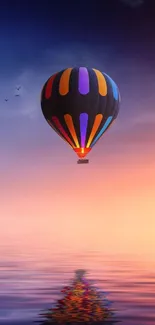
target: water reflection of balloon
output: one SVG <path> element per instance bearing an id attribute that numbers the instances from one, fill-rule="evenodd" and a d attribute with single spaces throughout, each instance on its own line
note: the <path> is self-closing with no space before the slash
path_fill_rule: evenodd
<path id="1" fill-rule="evenodd" d="M 105 297 L 101 298 L 101 293 L 98 289 L 91 285 L 90 281 L 85 278 L 85 270 L 81 269 L 76 271 L 75 276 L 71 284 L 65 287 L 61 291 L 63 297 L 56 302 L 53 307 L 46 312 L 40 314 L 42 321 L 40 325 L 46 325 L 50 324 L 57 325 L 78 325 L 79 323 L 82 325 L 97 325 L 101 324 L 108 325 L 106 324 L 112 325 L 117 323 L 114 313 L 114 310 L 108 305 L 108 301 Z"/>
<path id="2" fill-rule="evenodd" d="M 43 88 L 41 96 L 41 105 L 43 114 L 46 120 L 55 132 L 69 144 L 81 160 L 86 156 L 101 137 L 110 126 L 116 118 L 119 110 L 120 98 L 118 87 L 115 83 L 106 73 L 102 73 L 98 70 L 84 67 L 78 68 L 69 68 L 54 74 L 48 79 Z"/>

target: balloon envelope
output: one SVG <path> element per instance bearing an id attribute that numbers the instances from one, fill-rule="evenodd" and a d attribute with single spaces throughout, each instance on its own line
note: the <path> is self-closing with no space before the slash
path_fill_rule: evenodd
<path id="1" fill-rule="evenodd" d="M 120 96 L 118 88 L 114 81 L 106 74 L 99 71 L 99 70 L 83 67 L 78 68 L 68 68 L 52 75 L 44 85 L 41 96 L 41 105 L 43 114 L 46 120 L 58 135 L 64 139 L 73 149 L 80 158 L 84 158 L 117 117 L 119 109 L 120 100 Z"/>

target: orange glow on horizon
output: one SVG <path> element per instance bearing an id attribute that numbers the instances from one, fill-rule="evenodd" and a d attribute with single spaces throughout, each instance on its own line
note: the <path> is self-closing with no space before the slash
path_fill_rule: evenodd
<path id="1" fill-rule="evenodd" d="M 154 201 L 155 193 L 155 156 L 152 151 L 144 156 L 144 147 L 141 151 L 135 152 L 133 156 L 129 151 L 118 155 L 104 155 L 97 157 L 95 153 L 99 148 L 92 151 L 91 163 L 85 168 L 78 168 L 74 161 L 73 154 L 68 147 L 68 154 L 62 156 L 58 154 L 53 156 L 46 152 L 39 152 L 37 157 L 32 155 L 27 163 L 25 156 L 19 159 L 19 168 L 9 169 L 7 174 L 1 176 L 0 200 L 0 230 L 1 246 L 10 245 L 27 252 L 36 249 L 47 249 L 56 253 L 66 250 L 82 252 L 88 250 L 95 250 L 107 254 L 138 254 L 143 259 L 155 259 L 155 238 L 154 234 L 155 224 L 155 205 Z"/>

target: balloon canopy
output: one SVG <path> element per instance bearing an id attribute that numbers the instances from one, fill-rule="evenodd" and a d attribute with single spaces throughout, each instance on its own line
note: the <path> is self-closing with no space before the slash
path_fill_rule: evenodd
<path id="1" fill-rule="evenodd" d="M 68 68 L 52 75 L 47 81 L 42 89 L 41 98 L 41 106 L 43 114 L 47 122 L 58 135 L 69 144 L 78 156 L 80 158 L 84 158 L 105 132 L 110 126 L 116 118 L 118 114 L 120 101 L 120 96 L 118 88 L 114 81 L 105 73 L 99 71 L 99 70 L 83 67 L 75 68 Z"/>

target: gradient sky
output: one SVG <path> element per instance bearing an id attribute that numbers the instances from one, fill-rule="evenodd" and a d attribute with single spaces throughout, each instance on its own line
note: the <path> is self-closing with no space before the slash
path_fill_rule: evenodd
<path id="1" fill-rule="evenodd" d="M 147 258 L 155 258 L 155 113 L 155 18 L 154 1 L 138 1 L 135 7 L 133 1 L 117 0 L 92 1 L 88 6 L 85 1 L 71 2 L 67 7 L 57 0 L 53 7 L 50 1 L 30 2 L 6 0 L 2 2 L 0 13 L 0 153 L 0 230 L 1 246 L 14 246 L 18 249 L 32 250 L 37 247 L 50 247 L 56 250 L 68 249 L 75 250 L 99 250 L 104 253 L 116 253 L 135 254 Z M 50 128 L 44 119 L 40 106 L 40 94 L 43 84 L 51 74 L 64 68 L 77 65 L 94 67 L 109 74 L 119 86 L 122 102 L 119 115 L 115 123 L 96 145 L 89 155 L 90 165 L 76 165 L 77 158 L 74 152 Z M 14 96 L 15 88 L 19 84 L 23 85 L 20 98 Z M 8 102 L 3 101 L 5 97 L 9 98 Z"/>

